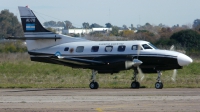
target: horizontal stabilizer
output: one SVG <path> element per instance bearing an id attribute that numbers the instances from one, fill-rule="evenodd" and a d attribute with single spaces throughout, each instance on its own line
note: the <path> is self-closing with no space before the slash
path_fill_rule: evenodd
<path id="1" fill-rule="evenodd" d="M 24 40 L 32 40 L 45 39 L 61 39 L 61 37 L 16 37 L 10 36 L 12 37 L 8 37 L 5 39 L 11 39 Z"/>

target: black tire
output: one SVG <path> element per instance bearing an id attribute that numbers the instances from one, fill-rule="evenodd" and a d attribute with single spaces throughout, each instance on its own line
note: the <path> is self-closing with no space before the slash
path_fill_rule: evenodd
<path id="1" fill-rule="evenodd" d="M 163 83 L 161 81 L 161 88 L 160 89 L 164 88 L 163 87 Z"/>
<path id="2" fill-rule="evenodd" d="M 98 89 L 99 88 L 99 84 L 96 82 L 91 82 L 89 85 L 90 89 Z"/>
<path id="3" fill-rule="evenodd" d="M 161 82 L 156 82 L 155 84 L 155 88 L 158 89 L 162 89 L 163 87 L 163 83 Z"/>
<path id="4" fill-rule="evenodd" d="M 135 82 L 135 81 L 131 83 L 131 88 L 136 89 L 140 88 L 140 83 L 139 82 Z"/>
<path id="5" fill-rule="evenodd" d="M 99 86 L 98 82 L 95 82 L 95 86 L 96 88 L 94 89 L 98 89 L 99 87 Z"/>

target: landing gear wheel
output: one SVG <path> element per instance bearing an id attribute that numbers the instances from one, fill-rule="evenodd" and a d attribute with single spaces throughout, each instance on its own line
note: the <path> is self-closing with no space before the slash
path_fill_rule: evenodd
<path id="1" fill-rule="evenodd" d="M 138 82 L 133 81 L 131 84 L 131 88 L 136 89 L 140 88 L 140 83 Z"/>
<path id="2" fill-rule="evenodd" d="M 156 82 L 155 84 L 155 88 L 158 89 L 162 89 L 163 87 L 163 83 L 161 82 Z"/>
<path id="3" fill-rule="evenodd" d="M 98 89 L 99 88 L 99 84 L 96 82 L 91 82 L 89 85 L 90 89 Z"/>

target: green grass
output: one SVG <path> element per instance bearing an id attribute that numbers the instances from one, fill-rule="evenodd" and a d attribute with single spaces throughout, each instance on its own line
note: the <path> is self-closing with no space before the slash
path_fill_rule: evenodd
<path id="1" fill-rule="evenodd" d="M 35 62 L 31 62 L 27 54 L 0 54 L 0 88 L 88 88 L 89 86 L 91 74 L 91 70 L 85 69 L 74 69 L 69 67 L 58 65 L 43 63 Z M 200 87 L 200 62 L 196 61 L 188 66 L 186 66 L 182 69 L 178 70 L 177 81 L 175 82 L 172 81 L 171 78 L 173 70 L 169 71 L 164 71 L 162 76 L 162 80 L 165 88 L 175 88 L 177 87 L 196 88 Z M 100 84 L 100 88 L 130 88 L 131 80 L 133 74 L 133 70 L 129 70 L 125 71 L 121 71 L 120 73 L 111 75 L 109 74 L 97 74 L 97 80 Z M 153 88 L 157 78 L 157 74 L 145 74 L 144 80 L 140 81 L 141 87 L 148 88 Z"/>

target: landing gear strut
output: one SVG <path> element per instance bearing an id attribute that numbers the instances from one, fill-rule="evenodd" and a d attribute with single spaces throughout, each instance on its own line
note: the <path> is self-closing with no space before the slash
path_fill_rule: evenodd
<path id="1" fill-rule="evenodd" d="M 92 70 L 91 83 L 89 85 L 90 89 L 98 89 L 99 87 L 98 81 L 97 83 L 96 81 L 96 77 L 97 71 L 93 70 Z"/>
<path id="2" fill-rule="evenodd" d="M 137 80 L 137 76 L 138 72 L 137 70 L 134 70 L 133 77 L 133 82 L 131 84 L 131 88 L 137 89 L 140 88 L 140 84 Z"/>
<path id="3" fill-rule="evenodd" d="M 162 75 L 161 71 L 157 71 L 158 75 L 157 80 L 156 78 L 157 82 L 155 84 L 155 88 L 158 89 L 162 89 L 163 87 L 163 83 L 161 81 L 161 75 Z"/>

